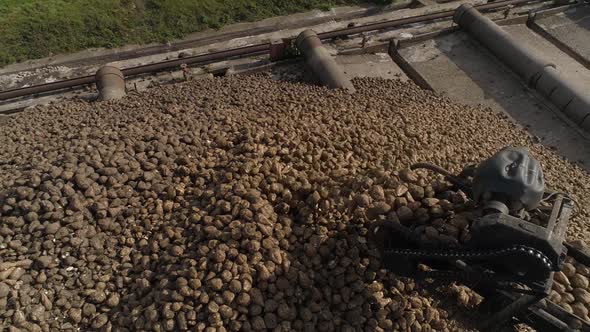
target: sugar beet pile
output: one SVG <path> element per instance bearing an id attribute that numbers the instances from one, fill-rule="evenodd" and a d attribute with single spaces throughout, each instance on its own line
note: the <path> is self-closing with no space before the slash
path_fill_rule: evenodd
<path id="1" fill-rule="evenodd" d="M 110 330 L 121 327 L 129 329 L 232 331 L 244 330 L 371 331 L 406 329 L 413 331 L 452 330 L 454 325 L 430 294 L 410 280 L 399 278 L 381 269 L 376 252 L 366 237 L 368 225 L 375 219 L 449 216 L 448 201 L 434 198 L 443 190 L 419 174 L 402 170 L 415 161 L 431 161 L 458 172 L 464 165 L 480 161 L 507 144 L 530 146 L 534 155 L 541 160 L 549 186 L 572 194 L 584 207 L 570 228 L 570 235 L 585 238 L 590 179 L 586 173 L 562 160 L 504 119 L 482 109 L 458 105 L 408 83 L 371 79 L 355 80 L 358 91 L 354 96 L 313 86 L 275 82 L 263 75 L 209 79 L 160 88 L 116 102 L 100 103 L 69 102 L 16 115 L 0 125 L 0 324 L 36 331 L 73 328 Z"/>

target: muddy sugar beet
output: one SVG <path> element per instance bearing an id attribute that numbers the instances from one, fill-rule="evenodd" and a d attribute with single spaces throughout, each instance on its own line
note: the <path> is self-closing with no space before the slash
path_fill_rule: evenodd
<path id="1" fill-rule="evenodd" d="M 449 217 L 449 211 L 466 200 L 460 194 L 443 197 L 444 184 L 404 169 L 413 162 L 429 161 L 458 172 L 464 165 L 480 161 L 507 144 L 527 145 L 542 162 L 548 183 L 574 196 L 583 208 L 570 227 L 572 237 L 585 238 L 589 176 L 538 144 L 510 123 L 483 109 L 458 105 L 408 83 L 370 79 L 357 80 L 355 96 L 314 86 L 275 82 L 261 75 L 210 79 L 157 88 L 118 101 L 97 103 L 65 102 L 10 116 L 0 126 L 0 324 L 16 330 L 43 331 L 80 330 L 315 331 L 447 331 L 465 328 L 451 319 L 435 298 L 412 280 L 399 278 L 383 269 L 375 248 L 367 240 L 367 228 L 373 221 L 396 218 L 405 223 L 416 223 L 424 237 L 454 243 L 466 240 L 469 214 Z M 586 312 L 587 294 L 580 291 L 589 285 L 584 273 L 567 276 L 572 288 L 572 311 Z"/>

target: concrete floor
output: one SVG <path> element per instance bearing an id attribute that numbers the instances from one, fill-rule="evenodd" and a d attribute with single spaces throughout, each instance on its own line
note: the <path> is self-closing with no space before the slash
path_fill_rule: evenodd
<path id="1" fill-rule="evenodd" d="M 377 53 L 375 54 L 345 55 L 340 55 L 336 57 L 336 61 L 342 68 L 344 72 L 349 78 L 360 77 L 379 77 L 387 79 L 399 79 L 406 82 L 408 78 L 402 70 L 396 65 L 388 54 L 384 53 Z"/>
<path id="2" fill-rule="evenodd" d="M 559 40 L 573 50 L 587 61 L 590 62 L 590 6 L 573 8 L 562 13 L 542 18 L 535 21 L 538 25 L 553 37 Z"/>
<path id="3" fill-rule="evenodd" d="M 532 50 L 537 55 L 549 62 L 555 64 L 558 72 L 568 79 L 569 81 L 583 89 L 590 89 L 590 70 L 578 62 L 574 60 L 556 46 L 524 25 L 512 25 L 503 27 L 518 43 Z M 576 36 L 585 33 L 586 39 L 586 46 L 590 51 L 590 31 L 578 28 L 573 29 L 570 25 L 571 32 L 571 36 Z"/>
<path id="4" fill-rule="evenodd" d="M 478 43 L 462 32 L 458 32 L 401 49 L 400 53 L 428 82 L 436 91 L 444 93 L 454 100 L 468 104 L 481 104 L 495 111 L 504 113 L 547 146 L 554 147 L 558 153 L 590 171 L 590 141 L 585 133 L 574 124 L 561 116 L 550 103 L 523 85 L 519 78 Z M 454 84 L 448 84 L 451 78 Z"/>

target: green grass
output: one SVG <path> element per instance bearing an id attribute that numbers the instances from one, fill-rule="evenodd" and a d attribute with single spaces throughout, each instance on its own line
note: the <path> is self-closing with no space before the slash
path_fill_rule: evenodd
<path id="1" fill-rule="evenodd" d="M 264 18 L 315 9 L 327 9 L 333 6 L 363 3 L 386 4 L 393 0 L 206 0 L 0 0 L 0 67 L 11 63 L 63 53 L 69 53 L 92 47 L 115 47 L 127 44 L 159 42 L 164 42 L 183 37 L 188 34 L 210 28 L 219 28 L 225 25 L 238 22 L 259 20 Z"/>

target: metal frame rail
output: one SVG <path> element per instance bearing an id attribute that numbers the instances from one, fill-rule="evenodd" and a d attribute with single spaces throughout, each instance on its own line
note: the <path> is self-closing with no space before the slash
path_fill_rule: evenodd
<path id="1" fill-rule="evenodd" d="M 476 286 L 475 291 L 485 296 L 489 307 L 504 308 L 492 314 L 488 318 L 482 325 L 482 330 L 487 331 L 493 331 L 497 330 L 498 326 L 508 321 L 514 316 L 518 321 L 525 323 L 539 331 L 574 332 L 572 331 L 590 332 L 590 322 L 585 321 L 579 317 L 566 311 L 558 305 L 550 301 L 542 295 L 538 296 L 526 294 L 518 294 L 501 290 L 478 289 Z M 565 245 L 568 250 L 568 255 L 572 257 L 581 263 L 590 266 L 590 251 L 581 250 L 573 246 L 566 242 Z M 545 284 L 545 288 L 548 294 L 553 281 L 552 278 Z"/>

